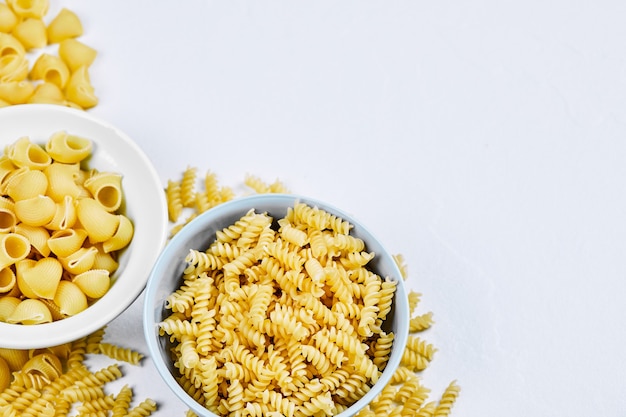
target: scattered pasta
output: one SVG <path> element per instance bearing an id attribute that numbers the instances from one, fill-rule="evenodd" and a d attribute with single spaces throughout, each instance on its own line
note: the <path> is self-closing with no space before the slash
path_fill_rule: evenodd
<path id="1" fill-rule="evenodd" d="M 44 20 L 49 8 L 49 0 L 9 0 L 0 3 L 0 107 L 29 103 L 44 103 L 61 105 L 83 109 L 88 109 L 97 105 L 98 101 L 88 72 L 97 55 L 97 51 L 77 40 L 83 33 L 83 26 L 78 16 L 71 10 L 64 8 L 46 24 Z M 52 55 L 43 51 L 46 46 L 58 43 L 58 55 Z M 34 56 L 34 63 L 31 69 L 27 59 Z M 42 81 L 55 87 L 42 87 Z"/>
<path id="2" fill-rule="evenodd" d="M 80 313 L 91 303 L 104 295 L 110 287 L 111 274 L 117 269 L 117 253 L 129 244 L 133 235 L 133 225 L 130 219 L 118 211 L 122 203 L 123 193 L 120 173 L 102 172 L 86 166 L 86 160 L 91 154 L 92 144 L 90 140 L 63 132 L 55 132 L 42 147 L 24 136 L 8 146 L 0 159 L 0 227 L 4 230 L 0 235 L 0 301 L 2 305 L 0 321 L 15 324 L 36 324 L 50 322 Z"/>
<path id="3" fill-rule="evenodd" d="M 118 392 L 110 392 L 106 385 L 123 377 L 124 373 L 117 362 L 96 371 L 91 371 L 85 363 L 88 355 L 102 354 L 92 346 L 100 345 L 105 334 L 104 328 L 73 342 L 47 348 L 26 350 L 8 349 L 0 348 L 0 414 L 4 416 L 69 416 L 70 410 L 75 409 L 79 415 L 126 416 L 148 416 L 157 410 L 157 403 L 149 398 L 144 399 L 133 406 L 133 392 L 131 386 L 125 385 Z M 140 353 L 119 346 L 113 346 L 117 350 L 131 352 L 134 356 Z"/>

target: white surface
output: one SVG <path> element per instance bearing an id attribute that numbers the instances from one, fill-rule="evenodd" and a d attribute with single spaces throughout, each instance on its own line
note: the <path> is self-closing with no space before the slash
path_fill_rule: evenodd
<path id="1" fill-rule="evenodd" d="M 433 310 L 437 325 L 425 336 L 440 349 L 423 379 L 436 396 L 454 378 L 463 388 L 453 416 L 613 416 L 626 414 L 626 362 L 623 358 L 626 282 L 626 48 L 626 1 L 511 1 L 264 2 L 60 0 L 52 8 L 69 7 L 82 18 L 86 32 L 82 39 L 100 52 L 90 74 L 101 103 L 90 112 L 112 122 L 137 140 L 157 167 L 164 183 L 189 165 L 216 172 L 224 185 L 240 185 L 246 172 L 270 181 L 280 177 L 292 191 L 328 201 L 356 216 L 396 252 L 404 254 L 410 269 L 409 286 L 423 293 L 422 311 Z M 167 392 L 147 360 L 141 368 L 126 367 L 138 397 L 149 395 L 161 401 L 159 416 L 181 416 L 185 408 Z M 112 340 L 145 350 L 141 338 L 141 299 L 108 328 Z"/>

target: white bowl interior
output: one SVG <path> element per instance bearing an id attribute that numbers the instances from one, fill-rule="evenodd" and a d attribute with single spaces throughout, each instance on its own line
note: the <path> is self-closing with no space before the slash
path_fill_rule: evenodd
<path id="1" fill-rule="evenodd" d="M 149 351 L 160 375 L 177 396 L 198 415 L 216 417 L 216 415 L 197 403 L 185 392 L 174 378 L 178 371 L 173 365 L 169 355 L 169 343 L 166 337 L 159 337 L 158 324 L 170 313 L 164 307 L 167 296 L 180 287 L 182 280 L 182 273 L 186 265 L 184 260 L 190 249 L 205 250 L 214 240 L 216 231 L 232 224 L 244 215 L 252 207 L 258 212 L 266 212 L 276 220 L 286 216 L 288 206 L 292 208 L 297 201 L 323 209 L 353 224 L 352 235 L 366 241 L 366 250 L 375 252 L 376 256 L 368 265 L 381 277 L 389 276 L 398 282 L 393 307 L 384 325 L 385 330 L 392 330 L 395 334 L 394 348 L 385 370 L 376 385 L 362 399 L 337 417 L 347 417 L 353 415 L 372 401 L 389 381 L 395 370 L 399 365 L 408 338 L 409 316 L 409 308 L 406 290 L 398 266 L 393 258 L 367 229 L 350 215 L 325 203 L 301 196 L 278 194 L 267 194 L 240 198 L 218 206 L 199 216 L 172 238 L 156 263 L 147 284 L 144 305 L 144 331 Z"/>
<path id="2" fill-rule="evenodd" d="M 145 154 L 127 135 L 109 124 L 94 117 L 86 112 L 55 105 L 28 104 L 8 107 L 0 109 L 0 146 L 4 147 L 27 135 L 35 143 L 43 144 L 52 133 L 62 130 L 93 140 L 93 153 L 88 165 L 101 171 L 111 171 L 123 174 L 122 184 L 125 202 L 125 213 L 134 223 L 134 236 L 132 242 L 119 256 L 120 266 L 114 274 L 110 290 L 86 310 L 74 316 L 51 323 L 30 326 L 0 323 L 0 347 L 26 349 L 52 346 L 75 340 L 103 327 L 125 310 L 143 291 L 151 269 L 166 241 L 168 228 L 167 207 L 163 190 L 158 174 Z"/>

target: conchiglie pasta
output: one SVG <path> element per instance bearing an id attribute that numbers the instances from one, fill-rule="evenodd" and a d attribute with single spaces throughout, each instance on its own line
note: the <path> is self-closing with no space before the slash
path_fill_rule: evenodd
<path id="1" fill-rule="evenodd" d="M 13 11 L 4 3 L 0 3 L 0 35 L 4 33 L 5 34 L 10 33 L 17 24 L 19 20 Z"/>
<path id="2" fill-rule="evenodd" d="M 0 55 L 0 83 L 5 83 L 13 81 L 22 81 L 26 79 L 28 75 L 28 62 L 24 55 L 12 54 L 7 54 L 5 55 Z"/>
<path id="3" fill-rule="evenodd" d="M 117 251 L 124 248 L 129 244 L 132 239 L 134 232 L 133 224 L 126 216 L 122 215 L 117 215 L 119 220 L 119 224 L 115 233 L 111 238 L 107 240 L 102 243 L 103 250 L 107 253 Z"/>
<path id="4" fill-rule="evenodd" d="M 108 290 L 110 286 L 110 278 L 109 271 L 102 269 L 92 269 L 75 276 L 72 281 L 74 283 L 80 288 L 87 297 L 94 299 L 101 298 Z"/>
<path id="5" fill-rule="evenodd" d="M 108 172 L 99 172 L 101 173 L 96 173 L 85 181 L 83 185 L 89 191 L 93 197 L 106 211 L 111 212 L 118 210 L 122 202 L 122 184 L 121 186 L 122 177 L 120 174 Z"/>
<path id="6" fill-rule="evenodd" d="M 91 82 L 87 66 L 81 66 L 72 73 L 65 90 L 66 97 L 70 102 L 74 103 L 84 109 L 88 109 L 93 107 L 98 104 L 98 99 L 95 94 L 95 90 Z"/>
<path id="7" fill-rule="evenodd" d="M 26 168 L 18 170 L 18 175 L 12 176 L 7 183 L 5 193 L 16 202 L 22 200 L 30 199 L 45 194 L 48 186 L 48 181 L 44 173 L 40 171 Z"/>
<path id="8" fill-rule="evenodd" d="M 24 299 L 17 306 L 11 315 L 6 320 L 7 323 L 15 324 L 19 323 L 27 325 L 40 324 L 50 322 L 52 321 L 52 316 L 50 311 L 46 305 L 42 301 L 35 299 Z"/>
<path id="9" fill-rule="evenodd" d="M 0 293 L 5 293 L 11 291 L 16 284 L 16 278 L 15 274 L 11 268 L 5 266 L 0 272 Z M 1 301 L 5 298 L 1 298 L 0 301 Z M 1 316 L 0 319 L 1 321 Z"/>
<path id="10" fill-rule="evenodd" d="M 96 243 L 103 242 L 113 237 L 118 227 L 120 220 L 118 216 L 108 212 L 97 202 L 93 199 L 89 198 L 79 199 L 77 206 L 77 213 L 80 223 L 87 233 L 90 243 Z"/>
<path id="11" fill-rule="evenodd" d="M 70 164 L 78 163 L 90 156 L 92 149 L 92 144 L 90 140 L 74 135 L 69 134 L 63 130 L 52 134 L 45 146 L 46 152 L 51 156 L 54 161 Z"/>
<path id="12" fill-rule="evenodd" d="M 47 195 L 53 199 L 56 202 L 62 201 L 65 197 L 69 196 L 77 200 L 83 193 L 82 187 L 77 184 L 76 179 L 79 174 L 80 168 L 77 163 L 70 164 L 57 162 L 54 162 L 43 170 L 46 175 L 48 180 Z"/>
<path id="13" fill-rule="evenodd" d="M 0 233 L 7 233 L 13 231 L 17 223 L 17 220 L 13 210 L 4 207 L 0 207 Z"/>
<path id="14" fill-rule="evenodd" d="M 10 349 L 4 348 L 0 348 L 0 358 L 4 359 L 8 365 L 11 371 L 19 371 L 29 359 L 29 355 L 27 350 Z"/>
<path id="15" fill-rule="evenodd" d="M 20 223 L 14 226 L 14 232 L 27 238 L 31 245 L 31 249 L 35 249 L 39 255 L 46 257 L 50 255 L 50 248 L 47 241 L 50 239 L 50 232 L 45 227 L 39 226 L 30 226 L 23 223 Z"/>
<path id="16" fill-rule="evenodd" d="M 7 0 L 7 3 L 15 13 L 18 16 L 24 18 L 38 18 L 40 19 L 44 17 L 48 11 L 49 5 L 49 0 Z"/>
<path id="17" fill-rule="evenodd" d="M 87 237 L 87 233 L 82 229 L 67 229 L 53 232 L 49 239 L 47 240 L 47 244 L 51 252 L 55 254 L 57 257 L 62 258 L 67 257 L 74 253 L 80 249 Z"/>
<path id="18" fill-rule="evenodd" d="M 83 34 L 83 27 L 77 15 L 69 9 L 63 8 L 53 19 L 48 26 L 47 30 L 48 32 L 48 39 L 50 43 L 57 43 L 67 39 L 77 37 Z"/>
<path id="19" fill-rule="evenodd" d="M 5 234 L 0 234 L 0 270 L 14 264 L 19 261 L 26 258 L 30 252 L 31 244 L 24 236 L 14 233 L 9 233 Z"/>
<path id="20" fill-rule="evenodd" d="M 65 270 L 75 275 L 91 270 L 95 261 L 95 257 L 98 251 L 95 247 L 89 247 L 87 248 L 83 247 L 66 257 L 58 258 Z"/>
<path id="21" fill-rule="evenodd" d="M 55 84 L 47 82 L 43 82 L 35 87 L 33 92 L 27 100 L 28 103 L 33 104 L 50 104 L 65 105 L 65 98 L 61 89 Z"/>
<path id="22" fill-rule="evenodd" d="M 31 142 L 28 137 L 23 137 L 19 139 L 5 150 L 7 156 L 16 167 L 25 167 L 37 170 L 42 170 L 52 163 L 52 157 L 40 146 Z"/>
<path id="23" fill-rule="evenodd" d="M 36 18 L 27 18 L 17 24 L 12 33 L 16 39 L 18 39 L 27 50 L 46 47 L 47 42 L 47 34 L 45 25 L 42 19 Z"/>
<path id="24" fill-rule="evenodd" d="M 58 52 L 60 57 L 67 65 L 72 73 L 81 67 L 89 67 L 95 59 L 97 54 L 96 50 L 75 39 L 66 39 L 59 44 Z"/>
<path id="25" fill-rule="evenodd" d="M 21 371 L 25 373 L 36 374 L 41 375 L 50 381 L 57 379 L 63 372 L 63 367 L 60 360 L 57 356 L 49 353 L 42 353 L 34 356 L 27 361 L 22 368 Z"/>
<path id="26" fill-rule="evenodd" d="M 63 201 L 56 203 L 56 208 L 55 213 L 50 222 L 45 225 L 46 228 L 53 231 L 58 230 L 64 230 L 73 227 L 77 219 L 76 209 L 74 203 L 74 199 L 70 196 L 66 196 Z"/>
<path id="27" fill-rule="evenodd" d="M 60 88 L 64 88 L 70 78 L 70 72 L 64 61 L 58 57 L 50 54 L 44 53 L 39 56 L 33 65 L 33 67 L 30 72 L 30 76 L 32 80 L 40 80 L 52 83 L 56 85 Z"/>
<path id="28" fill-rule="evenodd" d="M 68 316 L 72 316 L 77 314 L 86 309 L 88 305 L 87 299 L 85 295 L 76 284 L 68 281 L 60 281 L 54 300 L 55 304 L 59 307 L 61 313 Z"/>
<path id="29" fill-rule="evenodd" d="M 88 166 L 85 160 L 91 156 L 92 141 L 60 130 L 51 135 L 43 147 L 23 137 L 4 147 L 4 154 L 0 156 L 0 302 L 0 321 L 15 324 L 36 324 L 63 319 L 84 310 L 92 300 L 102 297 L 110 288 L 113 274 L 119 266 L 118 251 L 128 246 L 133 236 L 133 225 L 131 220 L 118 211 L 123 206 L 122 175 L 112 172 L 101 172 Z M 53 84 L 41 84 L 53 89 L 59 89 Z"/>
<path id="30" fill-rule="evenodd" d="M 8 33 L 4 33 L 0 32 L 0 56 L 12 55 L 16 55 L 25 56 L 25 50 L 23 46 L 15 37 Z M 14 22 L 17 23 L 17 18 Z M 0 9 L 1 12 L 1 6 Z"/>
<path id="31" fill-rule="evenodd" d="M 19 220 L 28 225 L 35 226 L 43 226 L 51 221 L 56 211 L 56 204 L 51 198 L 45 195 L 40 195 L 35 197 L 15 202 L 15 213 Z"/>
<path id="32" fill-rule="evenodd" d="M 16 272 L 18 285 L 23 294 L 33 298 L 38 298 L 53 299 L 63 274 L 63 268 L 60 262 L 56 258 L 48 257 L 37 261 L 30 259 L 25 259 L 16 264 Z"/>
<path id="33" fill-rule="evenodd" d="M 1 99 L 10 104 L 23 104 L 28 102 L 32 97 L 34 95 L 35 89 L 31 83 L 27 81 L 22 80 L 20 81 L 7 81 L 0 84 L 0 99 Z"/>

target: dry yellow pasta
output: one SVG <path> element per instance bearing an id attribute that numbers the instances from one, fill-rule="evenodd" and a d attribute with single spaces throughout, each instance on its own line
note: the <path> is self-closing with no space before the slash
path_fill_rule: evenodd
<path id="1" fill-rule="evenodd" d="M 11 0 L 0 3 L 0 107 L 29 103 L 47 103 L 88 110 L 99 102 L 87 71 L 96 58 L 97 51 L 76 39 L 83 34 L 83 26 L 78 16 L 71 10 L 64 8 L 47 24 L 45 18 L 49 8 L 49 0 Z M 47 45 L 59 43 L 57 55 L 53 55 Z M 34 64 L 30 66 L 29 59 L 34 59 Z"/>
<path id="2" fill-rule="evenodd" d="M 133 236 L 133 222 L 118 210 L 123 200 L 122 179 L 120 173 L 102 172 L 79 164 L 91 155 L 91 140 L 63 132 L 53 133 L 44 146 L 34 143 L 26 136 L 5 147 L 5 153 L 0 159 L 0 191 L 3 195 L 0 202 L 0 301 L 18 299 L 20 303 L 6 302 L 0 320 L 17 324 L 35 324 L 53 321 L 77 314 L 86 309 L 91 302 L 100 298 L 108 291 L 112 273 L 117 269 L 117 253 L 129 245 Z"/>
<path id="3" fill-rule="evenodd" d="M 190 250 L 183 278 L 185 285 L 167 298 L 166 305 L 172 313 L 161 325 L 161 332 L 174 342 L 173 359 L 181 374 L 180 381 L 193 395 L 199 388 L 204 394 L 199 402 L 220 415 L 228 415 L 246 407 L 262 412 L 277 412 L 292 416 L 337 414 L 357 400 L 358 395 L 345 395 L 343 381 L 352 385 L 351 392 L 367 392 L 379 378 L 390 356 L 393 334 L 382 330 L 388 312 L 387 299 L 380 290 L 385 282 L 393 298 L 395 281 L 377 275 L 365 266 L 374 255 L 363 252 L 363 243 L 341 248 L 333 245 L 331 237 L 348 236 L 351 225 L 323 210 L 300 203 L 291 208 L 280 224 L 288 223 L 306 234 L 305 244 L 300 246 L 284 241 L 281 226 L 272 230 L 273 219 L 264 213 L 255 213 L 253 209 L 232 225 L 216 233 L 216 241 L 205 251 Z M 309 245 L 315 233 L 321 233 L 328 245 L 316 256 Z M 218 256 L 220 245 L 232 248 L 232 256 Z M 333 295 L 335 289 L 343 286 L 346 292 L 344 298 Z M 356 307 L 354 315 L 342 312 L 348 304 Z"/>
<path id="4" fill-rule="evenodd" d="M 106 329 L 100 329 L 92 334 L 72 342 L 57 346 L 40 349 L 21 350 L 0 348 L 0 415 L 13 416 L 60 416 L 69 415 L 72 409 L 78 410 L 78 415 L 148 416 L 157 410 L 157 403 L 149 398 L 144 399 L 131 409 L 133 394 L 131 386 L 126 385 L 115 394 L 110 393 L 107 384 L 124 377 L 122 370 L 117 362 L 92 372 L 85 362 L 87 355 L 102 355 L 101 351 L 89 347 L 101 345 Z M 135 355 L 140 353 L 115 345 L 110 345 L 112 349 L 117 349 Z"/>

